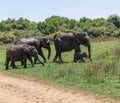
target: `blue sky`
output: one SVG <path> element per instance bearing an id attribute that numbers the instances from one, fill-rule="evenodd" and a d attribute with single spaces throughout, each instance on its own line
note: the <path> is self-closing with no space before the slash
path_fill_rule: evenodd
<path id="1" fill-rule="evenodd" d="M 32 21 L 39 22 L 39 21 L 43 21 L 47 18 L 53 16 L 51 15 L 63 16 L 67 17 L 71 19 L 75 19 L 78 20 L 82 17 L 86 17 L 91 19 L 103 17 L 103 18 L 107 18 L 109 16 L 113 14 L 116 14 L 120 16 L 120 0 L 0 0 L 0 22 L 1 20 L 5 20 L 8 18 L 12 18 L 17 19 L 21 17 L 26 18 Z"/>

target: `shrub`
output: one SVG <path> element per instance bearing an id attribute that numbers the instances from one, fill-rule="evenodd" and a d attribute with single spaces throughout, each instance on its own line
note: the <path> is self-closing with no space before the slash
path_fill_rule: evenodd
<path id="1" fill-rule="evenodd" d="M 10 33 L 4 33 L 0 34 L 0 40 L 1 42 L 6 44 L 7 43 L 12 43 L 16 38 L 16 36 Z"/>
<path id="2" fill-rule="evenodd" d="M 13 31 L 13 34 L 18 38 L 28 37 L 35 36 L 41 36 L 39 37 L 43 36 L 39 30 L 15 30 L 17 31 Z"/>

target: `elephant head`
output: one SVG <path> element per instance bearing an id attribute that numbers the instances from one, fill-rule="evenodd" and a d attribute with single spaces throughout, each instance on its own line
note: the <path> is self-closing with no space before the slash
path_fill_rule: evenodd
<path id="1" fill-rule="evenodd" d="M 86 46 L 87 48 L 88 46 L 88 55 L 90 60 L 92 60 L 91 57 L 91 50 L 90 37 L 89 37 L 87 32 L 74 32 L 74 34 L 75 42 L 76 42 L 80 45 L 81 44 Z"/>
<path id="2" fill-rule="evenodd" d="M 37 57 L 38 56 L 38 52 L 34 46 L 24 45 L 25 52 L 29 54 L 30 56 Z"/>
<path id="3" fill-rule="evenodd" d="M 41 63 L 44 67 L 44 63 L 41 62 L 38 57 L 38 52 L 34 46 L 32 46 L 24 44 L 23 46 L 24 48 L 24 52 L 25 50 L 28 60 L 30 56 L 32 56 L 36 59 L 34 60 L 38 60 L 40 64 Z M 35 62 L 34 61 L 34 63 L 35 63 Z"/>
<path id="4" fill-rule="evenodd" d="M 40 39 L 40 43 L 41 47 L 48 49 L 48 59 L 50 59 L 51 51 L 50 42 L 48 38 L 47 37 L 43 37 L 41 38 Z"/>

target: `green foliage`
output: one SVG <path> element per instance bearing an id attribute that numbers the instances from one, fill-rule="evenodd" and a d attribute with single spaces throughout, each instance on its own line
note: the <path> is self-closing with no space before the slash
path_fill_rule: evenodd
<path id="1" fill-rule="evenodd" d="M 85 17 L 82 18 L 81 17 L 79 23 L 81 24 L 79 24 L 82 29 L 85 30 L 91 27 L 91 19 L 89 19 Z"/>
<path id="2" fill-rule="evenodd" d="M 0 23 L 0 31 L 4 31 L 2 32 L 6 31 L 10 31 L 11 29 L 10 25 L 8 24 Z"/>
<path id="3" fill-rule="evenodd" d="M 78 32 L 84 31 L 88 32 L 89 36 L 93 38 L 96 38 L 101 37 L 105 38 L 111 36 L 109 37 L 114 37 L 118 38 L 120 35 L 120 17 L 117 15 L 110 15 L 107 19 L 101 18 L 91 19 L 84 17 L 80 18 L 80 20 L 70 19 L 66 17 L 54 16 L 49 17 L 43 21 L 39 21 L 38 23 L 29 21 L 28 19 L 22 17 L 16 20 L 14 19 L 9 18 L 0 22 L 0 32 L 3 32 L 4 35 L 5 33 L 10 34 L 12 32 L 14 33 L 12 34 L 16 36 L 16 38 L 17 38 L 33 36 L 35 35 L 40 36 L 46 36 L 53 37 L 49 35 L 52 35 L 57 32 L 74 31 L 80 31 Z M 38 32 L 39 30 L 39 34 Z"/>
<path id="4" fill-rule="evenodd" d="M 89 29 L 88 33 L 89 31 L 89 35 L 91 35 L 93 37 L 102 37 L 100 36 L 104 35 L 104 32 L 103 28 L 96 27 L 92 27 L 94 28 Z"/>
<path id="5" fill-rule="evenodd" d="M 42 37 L 43 36 L 39 30 L 16 30 L 12 32 L 16 37 L 17 38 L 29 37 L 34 36 L 38 36 Z"/>
<path id="6" fill-rule="evenodd" d="M 40 30 L 40 32 L 46 35 L 48 35 L 50 33 L 54 33 L 55 31 L 55 27 L 48 24 L 44 22 L 39 22 L 37 26 L 38 30 Z"/>
<path id="7" fill-rule="evenodd" d="M 112 23 L 118 28 L 120 28 L 120 17 L 117 15 L 111 15 L 108 17 L 108 21 Z"/>
<path id="8" fill-rule="evenodd" d="M 0 33 L 0 40 L 1 42 L 6 44 L 7 43 L 12 43 L 16 38 L 16 36 L 11 33 Z"/>

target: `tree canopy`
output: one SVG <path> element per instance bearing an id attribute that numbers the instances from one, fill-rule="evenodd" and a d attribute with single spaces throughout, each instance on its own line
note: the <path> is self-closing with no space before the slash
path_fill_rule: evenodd
<path id="1" fill-rule="evenodd" d="M 38 36 L 43 36 L 50 35 L 57 32 L 72 31 L 84 31 L 88 32 L 89 35 L 94 38 L 99 37 L 105 37 L 109 36 L 114 37 L 119 37 L 120 35 L 120 18 L 119 16 L 115 14 L 116 15 L 110 15 L 107 19 L 103 18 L 90 19 L 85 17 L 80 18 L 79 20 L 72 19 L 66 18 L 68 17 L 52 16 L 50 17 L 45 19 L 45 21 L 33 22 L 25 18 L 22 18 L 22 17 L 17 20 L 9 18 L 6 20 L 2 20 L 0 23 L 0 39 L 2 38 L 6 38 L 5 34 L 6 35 L 11 37 L 11 38 L 13 37 L 15 38 L 26 37 L 35 35 Z M 12 37 L 10 36 L 12 35 Z"/>

